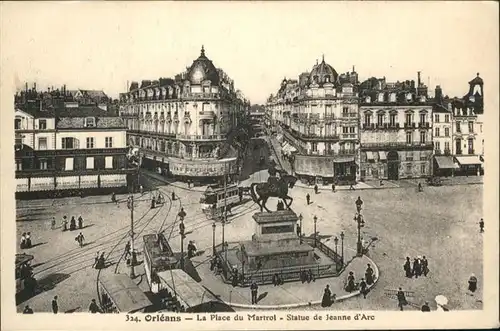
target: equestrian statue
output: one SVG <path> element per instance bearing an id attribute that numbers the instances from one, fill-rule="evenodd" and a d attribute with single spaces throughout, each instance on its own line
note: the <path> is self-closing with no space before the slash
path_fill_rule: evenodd
<path id="1" fill-rule="evenodd" d="M 267 182 L 253 183 L 250 186 L 250 193 L 254 202 L 259 205 L 261 212 L 265 209 L 268 213 L 272 212 L 266 207 L 266 203 L 269 197 L 276 197 L 282 199 L 287 209 L 290 210 L 291 203 L 293 202 L 293 198 L 288 195 L 288 189 L 293 188 L 297 180 L 295 176 L 290 175 L 285 171 L 276 169 L 276 163 L 272 159 L 268 169 L 269 177 Z"/>

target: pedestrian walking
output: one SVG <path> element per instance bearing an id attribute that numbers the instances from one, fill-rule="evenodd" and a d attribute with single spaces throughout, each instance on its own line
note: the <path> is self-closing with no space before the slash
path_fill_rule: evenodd
<path id="1" fill-rule="evenodd" d="M 67 231 L 68 222 L 67 217 L 68 216 L 63 216 L 62 225 L 62 229 L 63 233 L 65 231 Z"/>
<path id="2" fill-rule="evenodd" d="M 484 221 L 482 217 L 479 223 L 480 231 L 480 233 L 484 233 Z"/>
<path id="3" fill-rule="evenodd" d="M 257 304 L 258 294 L 258 286 L 255 281 L 253 281 L 250 287 L 251 291 L 251 294 L 252 304 Z"/>
<path id="4" fill-rule="evenodd" d="M 381 178 L 379 181 L 379 186 L 383 186 L 383 181 Z"/>
<path id="5" fill-rule="evenodd" d="M 76 230 L 76 220 L 74 216 L 72 216 L 70 223 L 70 231 L 72 231 Z"/>
<path id="6" fill-rule="evenodd" d="M 172 201 L 176 200 L 175 199 L 175 192 L 172 192 L 171 197 Z"/>
<path id="7" fill-rule="evenodd" d="M 142 185 L 140 185 L 139 189 L 140 187 L 140 194 L 143 195 L 144 190 Z"/>
<path id="8" fill-rule="evenodd" d="M 371 266 L 371 264 L 367 264 L 367 268 L 365 272 L 366 284 L 368 285 L 372 285 L 374 282 L 374 272 Z"/>
<path id="9" fill-rule="evenodd" d="M 429 272 L 428 263 L 428 261 L 424 255 L 421 260 L 421 266 L 423 275 L 426 277 Z"/>
<path id="10" fill-rule="evenodd" d="M 427 303 L 426 301 L 423 306 L 422 304 L 421 311 L 424 312 L 429 312 L 431 311 L 429 305 L 428 301 Z"/>
<path id="11" fill-rule="evenodd" d="M 101 312 L 98 305 L 97 304 L 95 299 L 92 299 L 91 304 L 89 306 L 89 312 L 94 313 L 94 314 L 99 312 L 99 313 Z"/>
<path id="12" fill-rule="evenodd" d="M 323 307 L 327 307 L 331 306 L 332 302 L 331 303 L 331 298 L 332 294 L 330 289 L 329 286 L 330 285 L 326 285 L 322 299 L 321 306 Z"/>
<path id="13" fill-rule="evenodd" d="M 97 269 L 101 269 L 105 267 L 105 261 L 104 252 L 102 252 L 98 260 L 97 265 Z"/>
<path id="14" fill-rule="evenodd" d="M 336 192 L 336 186 L 334 182 L 332 185 L 332 191 L 335 192 Z"/>
<path id="15" fill-rule="evenodd" d="M 365 278 L 361 278 L 359 285 L 360 289 L 360 293 L 362 294 L 364 299 L 366 299 L 366 296 L 368 292 L 367 285 L 367 284 L 364 279 Z"/>
<path id="16" fill-rule="evenodd" d="M 131 247 L 130 242 L 129 240 L 125 246 L 124 253 L 124 259 L 126 259 L 131 253 L 130 254 Z"/>
<path id="17" fill-rule="evenodd" d="M 117 201 L 115 192 L 112 192 L 111 199 L 112 203 L 118 204 L 117 203 Z"/>
<path id="18" fill-rule="evenodd" d="M 28 305 L 26 305 L 23 311 L 23 314 L 32 314 L 34 313 L 30 306 Z"/>
<path id="19" fill-rule="evenodd" d="M 413 265 L 412 273 L 417 279 L 421 274 L 421 268 L 420 263 L 418 259 L 419 258 L 414 258 Z"/>
<path id="20" fill-rule="evenodd" d="M 357 199 L 355 202 L 355 204 L 357 208 L 358 214 L 362 209 L 363 202 L 362 200 L 359 195 Z"/>
<path id="21" fill-rule="evenodd" d="M 318 186 L 316 183 L 314 187 L 315 194 L 318 194 Z"/>
<path id="22" fill-rule="evenodd" d="M 23 233 L 22 234 L 20 241 L 20 248 L 22 249 L 26 248 L 26 234 L 25 232 Z"/>
<path id="23" fill-rule="evenodd" d="M 418 186 L 418 192 L 422 192 L 423 191 L 422 186 L 422 185 L 419 181 Z"/>
<path id="24" fill-rule="evenodd" d="M 347 284 L 346 288 L 345 288 L 347 292 L 351 293 L 355 288 L 355 279 L 354 275 L 352 271 L 350 271 L 348 276 L 347 279 Z"/>
<path id="25" fill-rule="evenodd" d="M 307 193 L 306 198 L 307 205 L 311 204 L 310 203 L 310 197 L 309 193 Z"/>
<path id="26" fill-rule="evenodd" d="M 80 247 L 83 247 L 84 245 L 84 241 L 85 239 L 82 233 L 83 232 L 80 232 L 76 239 L 77 239 L 78 242 Z"/>
<path id="27" fill-rule="evenodd" d="M 32 247 L 31 234 L 30 232 L 27 232 L 25 239 L 26 240 L 25 242 L 26 248 L 30 248 Z"/>
<path id="28" fill-rule="evenodd" d="M 156 206 L 156 201 L 154 196 L 153 195 L 151 202 L 151 209 L 154 209 Z"/>
<path id="29" fill-rule="evenodd" d="M 401 287 L 399 287 L 399 289 L 397 293 L 398 305 L 398 306 L 400 309 L 400 311 L 403 311 L 403 306 L 407 305 L 408 303 L 406 299 L 405 294 Z"/>
<path id="30" fill-rule="evenodd" d="M 412 272 L 410 258 L 408 257 L 406 257 L 406 261 L 403 267 L 404 271 L 405 271 L 406 277 L 411 278 L 412 278 Z"/>
<path id="31" fill-rule="evenodd" d="M 78 228 L 81 229 L 83 228 L 83 219 L 81 215 L 80 215 L 78 219 Z"/>
<path id="32" fill-rule="evenodd" d="M 51 221 L 51 230 L 54 230 L 56 227 L 56 221 L 54 216 Z"/>
<path id="33" fill-rule="evenodd" d="M 471 294 L 472 296 L 477 289 L 477 281 L 478 283 L 476 276 L 473 274 L 472 273 L 468 281 L 468 291 L 470 292 L 470 296 Z"/>
<path id="34" fill-rule="evenodd" d="M 53 300 L 52 301 L 52 310 L 54 314 L 57 314 L 59 309 L 57 300 L 58 298 L 58 296 L 54 296 Z"/>
<path id="35" fill-rule="evenodd" d="M 349 190 L 355 190 L 355 188 L 351 182 L 350 185 Z"/>
<path id="36" fill-rule="evenodd" d="M 92 266 L 93 268 L 97 268 L 97 266 L 99 258 L 99 251 L 97 251 L 96 254 L 94 261 L 94 264 Z"/>

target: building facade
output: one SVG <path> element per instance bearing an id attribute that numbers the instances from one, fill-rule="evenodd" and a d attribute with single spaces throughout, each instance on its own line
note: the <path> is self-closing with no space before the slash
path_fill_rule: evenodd
<path id="1" fill-rule="evenodd" d="M 395 180 L 405 178 L 416 178 L 429 176 L 431 172 L 431 160 L 433 152 L 432 131 L 433 126 L 432 117 L 432 105 L 427 96 L 427 86 L 420 82 L 420 72 L 417 85 L 412 81 L 389 83 L 382 79 L 372 78 L 364 82 L 360 86 L 361 169 L 361 179 L 382 179 Z"/>
<path id="2" fill-rule="evenodd" d="M 163 78 L 153 81 L 143 80 L 140 85 L 136 82 L 132 82 L 129 91 L 120 95 L 120 115 L 128 126 L 128 143 L 138 148 L 143 165 L 163 171 L 182 180 L 189 179 L 217 178 L 226 174 L 237 174 L 238 151 L 230 144 L 236 133 L 236 129 L 249 104 L 239 90 L 235 90 L 234 83 L 222 69 L 218 69 L 206 56 L 202 46 L 201 54 L 186 71 L 172 78 Z"/>
<path id="3" fill-rule="evenodd" d="M 126 127 L 121 119 L 96 106 L 75 106 L 70 94 L 58 91 L 49 92 L 52 98 L 49 106 L 45 106 L 42 98 L 43 94 L 34 89 L 20 93 L 16 98 L 14 126 L 15 134 L 16 191 L 20 197 L 24 196 L 81 193 L 95 190 L 103 193 L 109 190 L 125 192 L 135 179 L 136 170 L 129 167 L 126 155 L 128 149 L 126 145 Z"/>
<path id="4" fill-rule="evenodd" d="M 321 63 L 316 63 L 310 72 L 305 72 L 299 75 L 298 80 L 284 79 L 277 93 L 268 99 L 267 108 L 267 121 L 269 125 L 276 124 L 281 128 L 281 134 L 289 151 L 294 153 L 287 158 L 291 164 L 292 170 L 302 181 L 326 183 L 341 180 L 353 181 L 359 178 L 359 137 L 358 96 L 357 89 L 358 81 L 357 74 L 354 69 L 350 72 L 339 75 L 331 65 L 327 64 L 323 58 Z"/>
<path id="5" fill-rule="evenodd" d="M 452 127 L 453 135 L 452 152 L 459 166 L 458 174 L 479 175 L 483 173 L 484 147 L 483 122 L 484 106 L 483 81 L 477 73 L 477 77 L 469 82 L 469 91 L 462 99 L 456 98 L 450 101 L 453 116 Z"/>

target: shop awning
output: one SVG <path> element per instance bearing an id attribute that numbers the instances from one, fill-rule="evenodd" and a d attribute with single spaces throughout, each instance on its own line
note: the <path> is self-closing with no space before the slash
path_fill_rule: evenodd
<path id="1" fill-rule="evenodd" d="M 374 159 L 373 152 L 369 151 L 367 151 L 366 154 L 367 156 L 367 160 L 372 160 Z"/>
<path id="2" fill-rule="evenodd" d="M 453 158 L 450 156 L 437 156 L 435 157 L 438 167 L 441 169 L 453 169 L 460 168 L 454 162 Z"/>
<path id="3" fill-rule="evenodd" d="M 482 164 L 481 159 L 480 161 L 479 156 L 474 155 L 471 155 L 467 156 L 456 156 L 457 161 L 462 165 L 478 165 Z"/>
<path id="4" fill-rule="evenodd" d="M 354 162 L 355 160 L 354 156 L 339 156 L 334 159 L 334 163 L 341 163 Z"/>
<path id="5" fill-rule="evenodd" d="M 387 156 L 385 151 L 379 151 L 378 154 L 379 152 L 379 157 L 381 161 L 383 161 L 387 160 Z"/>

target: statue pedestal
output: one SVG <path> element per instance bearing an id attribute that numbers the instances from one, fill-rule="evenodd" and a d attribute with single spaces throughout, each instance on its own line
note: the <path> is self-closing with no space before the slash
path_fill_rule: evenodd
<path id="1" fill-rule="evenodd" d="M 315 264 L 314 253 L 314 249 L 307 244 L 301 243 L 297 233 L 297 225 L 298 217 L 293 211 L 287 210 L 268 213 L 259 212 L 253 215 L 255 221 L 256 229 L 251 241 L 241 242 L 240 248 L 245 264 L 250 272 L 258 270 L 263 271 L 267 269 L 273 269 Z"/>

